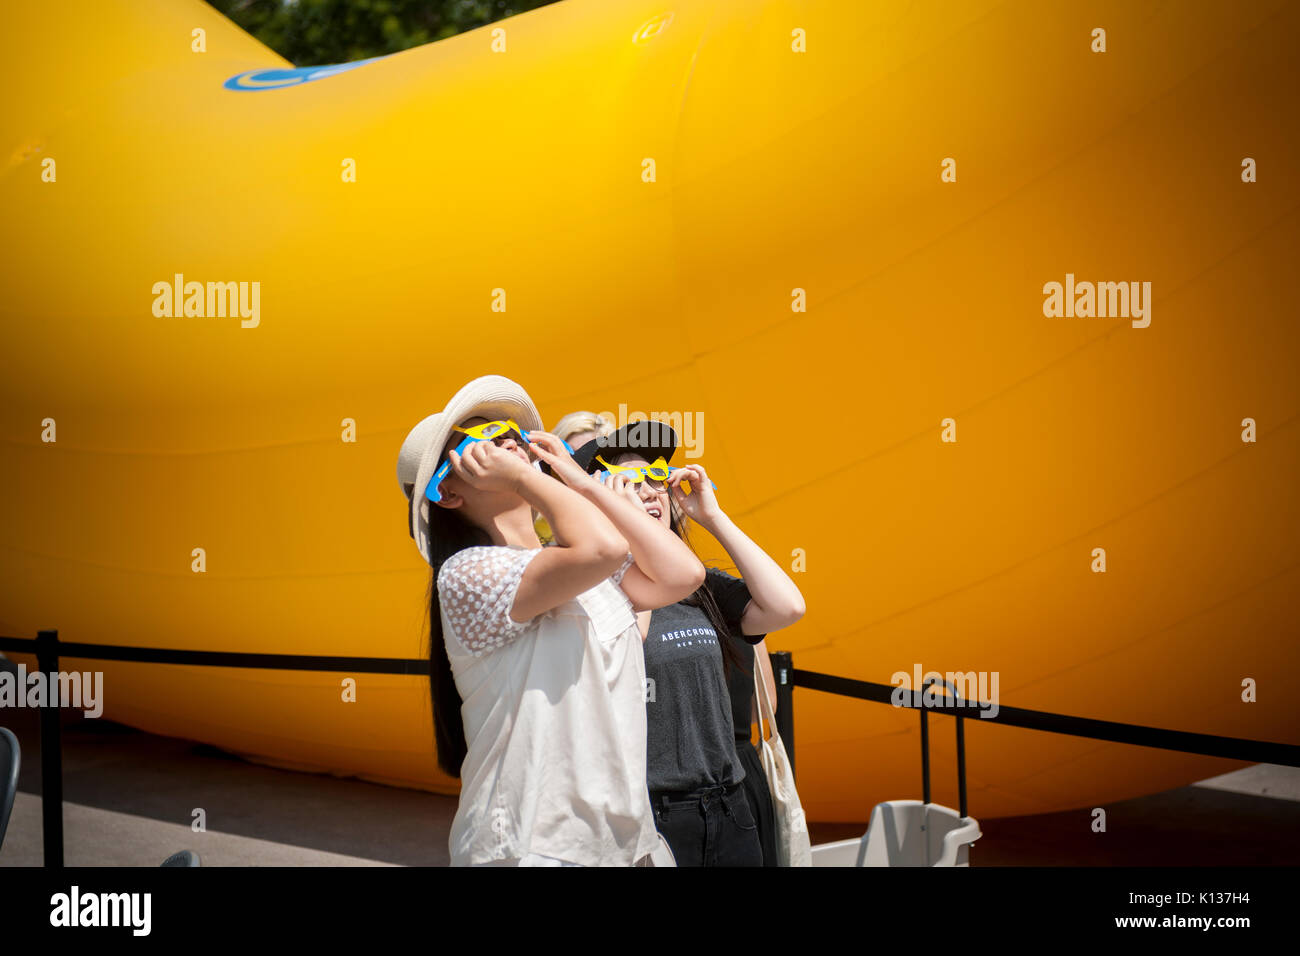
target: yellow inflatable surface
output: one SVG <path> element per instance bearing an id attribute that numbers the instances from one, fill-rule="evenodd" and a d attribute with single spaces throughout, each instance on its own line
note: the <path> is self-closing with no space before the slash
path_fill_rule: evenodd
<path id="1" fill-rule="evenodd" d="M 392 469 L 405 431 L 471 377 L 495 371 L 526 385 L 549 424 L 573 409 L 675 411 L 694 422 L 696 447 L 732 516 L 793 573 L 809 604 L 806 619 L 767 643 L 793 652 L 797 667 L 881 682 L 912 669 L 997 672 L 1000 704 L 1267 741 L 1300 742 L 1295 618 L 1300 607 L 1300 440 L 1293 254 L 1300 236 L 1300 131 L 1292 47 L 1300 19 L 1295 3 L 789 2 L 785 0 L 569 0 L 451 39 L 339 70 L 295 70 L 198 0 L 57 0 L 16 5 L 0 38 L 2 275 L 0 633 L 200 650 L 423 657 L 428 571 L 412 544 Z M 343 701 L 339 675 L 105 663 L 105 717 L 285 763 L 455 793 L 435 766 L 425 681 L 358 675 L 356 702 Z M 1234 769 L 1235 763 L 972 722 L 967 736 L 971 813 L 984 817 L 1097 805 Z M 916 713 L 800 690 L 795 692 L 799 789 L 813 820 L 865 820 L 874 801 L 920 796 Z M 954 805 L 951 723 L 935 718 L 935 799 Z"/>

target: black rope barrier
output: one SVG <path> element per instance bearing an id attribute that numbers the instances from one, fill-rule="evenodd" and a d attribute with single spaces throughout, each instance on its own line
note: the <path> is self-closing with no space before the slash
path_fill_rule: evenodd
<path id="1" fill-rule="evenodd" d="M 984 703 L 959 697 L 953 684 L 943 682 L 951 695 L 933 690 L 928 703 L 925 692 L 794 668 L 790 652 L 771 652 L 777 695 L 775 720 L 793 771 L 794 763 L 793 691 L 796 687 L 921 711 L 923 794 L 929 803 L 928 713 L 952 715 L 957 720 L 958 774 L 961 814 L 966 817 L 965 752 L 964 719 L 969 719 L 1066 735 L 1244 761 L 1300 767 L 1300 746 L 1135 725 L 1000 705 L 994 715 Z M 428 676 L 430 663 L 423 659 L 224 652 L 60 642 L 56 630 L 42 630 L 35 640 L 0 636 L 0 650 L 36 654 L 39 669 L 52 682 L 57 679 L 60 658 L 86 659 L 161 664 L 327 672 L 371 673 Z M 40 719 L 44 859 L 46 866 L 63 866 L 61 733 L 58 704 L 47 703 Z"/>

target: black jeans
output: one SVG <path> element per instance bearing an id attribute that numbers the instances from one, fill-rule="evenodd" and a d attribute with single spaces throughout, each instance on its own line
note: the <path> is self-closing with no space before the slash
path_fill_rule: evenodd
<path id="1" fill-rule="evenodd" d="M 687 793 L 650 792 L 658 830 L 668 843 L 676 859 L 677 866 L 763 866 L 763 855 L 757 827 L 741 783 L 728 788 L 714 787 Z"/>
<path id="2" fill-rule="evenodd" d="M 775 817 L 769 787 L 757 748 L 748 738 L 736 737 L 736 751 L 745 772 L 742 788 L 749 800 L 751 811 L 756 822 L 763 854 L 763 864 L 766 868 L 779 866 L 777 855 L 776 842 Z"/>

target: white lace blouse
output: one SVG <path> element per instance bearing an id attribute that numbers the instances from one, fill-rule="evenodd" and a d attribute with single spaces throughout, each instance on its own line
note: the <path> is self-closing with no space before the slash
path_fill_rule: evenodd
<path id="1" fill-rule="evenodd" d="M 449 837 L 452 866 L 546 858 L 588 866 L 635 864 L 660 846 L 646 787 L 645 669 L 640 637 L 631 604 L 618 585 L 633 559 L 630 554 L 619 572 L 576 598 L 520 624 L 509 615 L 524 568 L 542 550 L 490 545 L 463 550 L 444 563 L 437 578 L 445 644 L 460 697 L 468 751 L 462 769 L 462 790 Z"/>

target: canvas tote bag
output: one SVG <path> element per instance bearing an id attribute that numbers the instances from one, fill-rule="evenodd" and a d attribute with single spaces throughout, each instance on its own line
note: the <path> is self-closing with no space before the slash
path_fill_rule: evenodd
<path id="1" fill-rule="evenodd" d="M 754 672 L 755 684 L 755 700 L 759 703 L 760 757 L 771 795 L 776 825 L 776 844 L 779 866 L 811 866 L 811 844 L 805 816 L 795 786 L 793 773 L 775 722 L 773 705 L 768 695 L 765 681 L 760 676 L 759 652 L 756 647 Z M 764 737 L 763 731 L 764 721 L 770 729 L 771 737 Z"/>

